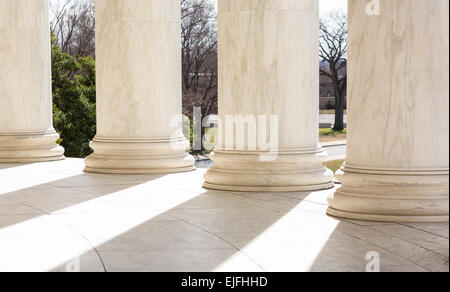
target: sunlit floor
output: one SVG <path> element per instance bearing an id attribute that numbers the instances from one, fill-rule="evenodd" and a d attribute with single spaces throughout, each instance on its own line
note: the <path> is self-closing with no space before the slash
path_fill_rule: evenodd
<path id="1" fill-rule="evenodd" d="M 395 224 L 337 220 L 325 215 L 327 205 L 326 198 L 333 190 L 310 193 L 285 193 L 263 194 L 209 191 L 202 188 L 204 169 L 182 174 L 132 176 L 91 174 L 83 172 L 83 160 L 69 159 L 64 161 L 38 164 L 0 165 L 0 271 L 365 271 L 367 267 L 373 267 L 379 254 L 381 271 L 449 271 L 449 224 Z"/>

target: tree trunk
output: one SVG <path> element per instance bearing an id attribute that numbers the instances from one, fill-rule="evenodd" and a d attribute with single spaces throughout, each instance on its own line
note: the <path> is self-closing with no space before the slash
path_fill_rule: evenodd
<path id="1" fill-rule="evenodd" d="M 335 121 L 333 130 L 336 131 L 342 131 L 345 129 L 344 120 L 344 108 L 345 104 L 344 100 L 345 96 L 337 92 L 335 94 L 335 99 L 336 103 L 335 108 Z"/>

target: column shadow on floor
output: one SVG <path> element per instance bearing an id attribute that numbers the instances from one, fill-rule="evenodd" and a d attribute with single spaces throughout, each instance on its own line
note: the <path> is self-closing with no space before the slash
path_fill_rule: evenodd
<path id="1" fill-rule="evenodd" d="M 137 186 L 163 177 L 165 175 L 142 175 L 132 176 L 106 175 L 89 173 L 85 173 L 73 175 L 68 174 L 66 178 L 54 180 L 9 192 L 0 194 L 0 228 L 4 228 L 40 216 L 51 214 L 93 200 Z M 0 169 L 7 169 L 26 165 L 28 164 L 12 165 L 5 166 L 0 164 Z M 90 191 L 87 193 L 77 189 L 81 187 L 89 187 Z M 1 219 L 7 216 L 9 220 L 1 220 Z M 34 174 L 39 177 L 39 172 Z"/>
<path id="2" fill-rule="evenodd" d="M 290 196 L 281 196 L 277 194 L 259 194 L 215 191 L 200 189 L 190 190 L 183 187 L 171 186 L 167 193 L 159 193 L 147 201 L 135 193 L 137 200 L 128 195 L 127 200 L 148 210 L 150 218 L 107 240 L 101 240 L 95 245 L 97 253 L 101 256 L 105 270 L 112 271 L 264 271 L 269 264 L 263 261 L 270 261 L 270 257 L 280 254 L 280 263 L 294 261 L 283 249 L 283 242 L 274 238 L 268 241 L 263 238 L 262 242 L 270 242 L 267 246 L 267 257 L 260 259 L 243 250 L 260 237 L 271 236 L 270 228 L 280 232 L 287 242 L 293 231 L 299 233 L 295 240 L 309 239 L 310 235 L 302 232 L 294 226 L 306 217 L 306 212 L 314 212 L 317 204 L 303 200 L 311 193 L 294 193 Z M 165 210 L 161 208 L 161 202 L 172 196 L 176 198 L 169 203 L 173 205 Z M 278 226 L 277 223 L 290 213 L 287 226 Z M 78 231 L 83 233 L 82 229 L 89 228 L 73 222 Z M 316 246 L 313 251 L 317 254 L 323 246 Z M 64 271 L 64 264 L 55 269 Z M 286 271 L 295 270 L 289 264 Z M 328 237 L 317 243 L 324 244 Z M 282 265 L 273 270 L 283 270 Z M 187 196 L 182 194 L 187 192 L 193 192 Z M 324 205 L 319 205 L 320 209 L 325 210 Z M 308 255 L 309 262 L 315 260 Z M 97 218 L 100 222 L 105 219 Z M 90 268 L 85 266 L 86 271 Z"/>
<path id="3" fill-rule="evenodd" d="M 191 199 L 162 212 L 148 220 L 95 246 L 96 251 L 102 261 L 106 271 L 142 271 L 146 272 L 177 271 L 192 272 L 203 271 L 343 271 L 364 272 L 371 262 L 366 258 L 370 252 L 376 252 L 381 256 L 381 271 L 426 271 L 433 268 L 444 272 L 448 258 L 426 250 L 403 239 L 399 239 L 385 233 L 391 224 L 350 221 L 341 221 L 325 216 L 307 199 L 312 193 L 266 194 L 236 193 L 213 191 L 204 191 Z M 158 210 L 158 206 L 147 205 L 141 202 L 135 202 L 150 211 Z M 408 257 L 408 250 L 419 252 L 420 256 L 412 259 Z M 435 263 L 422 266 L 433 255 Z M 165 194 L 157 194 L 154 200 L 161 200 Z M 370 226 L 379 226 L 379 230 L 371 230 Z M 64 270 L 65 266 L 61 265 L 55 270 Z M 404 250 L 397 250 L 399 244 Z M 83 260 L 81 260 L 81 270 L 83 270 Z"/>
<path id="4" fill-rule="evenodd" d="M 173 207 L 168 210 L 158 212 L 159 206 L 153 206 L 144 202 L 134 202 L 151 212 L 156 212 L 156 216 L 96 246 L 96 250 L 102 259 L 106 271 L 143 271 L 147 272 L 176 271 L 220 271 L 229 269 L 247 271 L 264 271 L 260 264 L 241 251 L 246 245 L 259 236 L 299 204 L 301 200 L 292 201 L 277 210 L 271 209 L 272 202 L 248 198 L 245 194 L 221 192 L 217 191 L 205 191 L 200 194 L 192 194 L 193 198 Z M 173 195 L 171 190 L 168 194 L 160 193 L 155 200 L 163 201 L 165 196 Z M 54 270 L 60 271 L 65 269 L 65 263 Z M 187 191 L 179 189 L 175 192 L 174 196 Z M 83 256 L 81 256 L 81 270 L 83 271 Z M 80 227 L 74 222 L 76 228 L 81 233 Z M 84 267 L 87 271 L 90 267 Z"/>
<path id="5" fill-rule="evenodd" d="M 71 257 L 79 258 L 81 271 L 293 271 L 365 271 L 367 263 L 365 256 L 371 251 L 378 251 L 381 256 L 383 268 L 387 270 L 419 270 L 444 269 L 449 257 L 435 256 L 435 266 L 426 265 L 426 260 L 435 254 L 401 239 L 389 241 L 392 236 L 384 233 L 391 229 L 372 230 L 373 225 L 362 222 L 339 221 L 325 216 L 326 202 L 315 198 L 318 193 L 278 193 L 266 194 L 208 191 L 201 188 L 194 179 L 202 178 L 199 173 L 167 175 L 119 176 L 82 173 L 0 195 L 0 237 L 5 239 L 2 230 L 13 231 L 17 225 L 33 226 L 34 219 L 46 216 L 67 225 L 89 243 L 91 250 L 75 249 L 61 256 L 56 252 L 52 263 L 57 264 L 46 270 L 65 271 Z M 14 239 L 26 250 L 31 251 L 28 255 L 39 260 L 39 250 L 32 238 L 26 238 L 26 234 L 18 234 L 25 238 Z M 55 235 L 62 242 L 54 245 L 70 249 L 70 239 Z M 26 263 L 32 260 L 19 254 L 13 259 Z M 417 255 L 411 259 L 407 258 L 408 249 Z M 57 239 L 49 237 L 39 240 L 49 243 Z M 53 235 L 52 231 L 38 226 L 46 234 Z M 404 249 L 398 250 L 399 244 Z"/>

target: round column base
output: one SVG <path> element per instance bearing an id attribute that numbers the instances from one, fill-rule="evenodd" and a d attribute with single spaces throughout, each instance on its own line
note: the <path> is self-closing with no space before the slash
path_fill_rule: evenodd
<path id="1" fill-rule="evenodd" d="M 314 185 L 302 186 L 303 185 L 293 186 L 275 186 L 271 187 L 271 186 L 267 187 L 263 186 L 244 186 L 222 185 L 212 184 L 205 182 L 203 186 L 204 188 L 212 190 L 226 191 L 247 192 L 275 193 L 276 192 L 306 192 L 324 190 L 330 189 L 334 187 L 334 183 L 330 183 Z"/>
<path id="2" fill-rule="evenodd" d="M 404 215 L 400 216 L 390 215 L 380 215 L 372 214 L 354 213 L 341 211 L 328 207 L 327 214 L 333 217 L 340 218 L 355 220 L 369 221 L 378 222 L 384 222 L 407 223 L 444 223 L 449 222 L 449 216 L 412 216 Z"/>
<path id="3" fill-rule="evenodd" d="M 205 175 L 205 180 L 204 187 L 208 189 L 227 191 L 256 192 L 304 192 L 315 191 L 333 188 L 334 185 L 332 181 L 333 173 L 322 164 L 327 154 L 320 148 L 316 149 L 287 151 L 280 151 L 276 154 L 270 155 L 264 152 L 226 151 L 218 150 L 211 156 L 215 164 Z"/>
<path id="4" fill-rule="evenodd" d="M 195 159 L 186 152 L 190 144 L 184 139 L 173 141 L 166 139 L 123 139 L 101 138 L 95 138 L 90 147 L 94 149 L 94 153 L 85 159 L 85 171 L 94 173 L 117 174 L 163 174 L 185 172 L 194 170 Z"/>
<path id="5" fill-rule="evenodd" d="M 53 130 L 48 131 L 38 132 L 6 133 L 0 133 L 0 163 L 29 163 L 38 162 L 55 161 L 64 159 L 64 149 L 55 143 L 59 139 L 59 135 Z"/>
<path id="6" fill-rule="evenodd" d="M 343 184 L 329 199 L 330 206 L 327 212 L 331 216 L 349 219 L 372 221 L 410 223 L 433 222 L 449 222 L 449 184 L 448 169 L 420 170 L 366 169 L 344 166 L 342 170 L 337 173 L 337 179 Z"/>

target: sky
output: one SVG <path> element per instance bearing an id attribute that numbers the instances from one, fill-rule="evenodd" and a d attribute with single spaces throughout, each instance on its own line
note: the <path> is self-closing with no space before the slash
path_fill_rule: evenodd
<path id="1" fill-rule="evenodd" d="M 325 15 L 334 10 L 340 10 L 347 11 L 347 0 L 320 0 L 320 13 L 321 15 Z"/>

